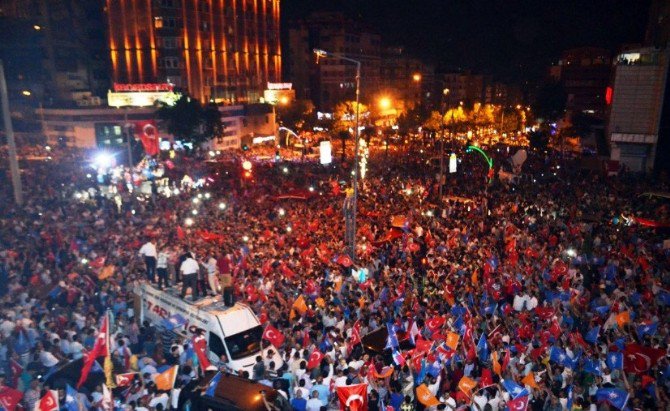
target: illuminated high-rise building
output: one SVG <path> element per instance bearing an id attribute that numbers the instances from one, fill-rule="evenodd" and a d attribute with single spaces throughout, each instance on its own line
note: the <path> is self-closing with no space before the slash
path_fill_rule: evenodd
<path id="1" fill-rule="evenodd" d="M 224 103 L 251 103 L 259 100 L 268 82 L 279 82 L 281 77 L 280 14 L 280 0 L 106 0 L 107 27 L 113 79 L 115 83 L 170 83 L 202 101 L 214 101 Z"/>

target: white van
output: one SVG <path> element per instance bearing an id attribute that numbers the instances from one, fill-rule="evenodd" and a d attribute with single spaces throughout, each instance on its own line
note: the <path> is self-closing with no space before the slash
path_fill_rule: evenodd
<path id="1" fill-rule="evenodd" d="M 157 289 L 150 284 L 143 282 L 135 288 L 136 301 L 135 308 L 141 322 L 148 320 L 159 328 L 165 328 L 165 321 L 178 313 L 186 322 L 182 327 L 191 336 L 204 329 L 208 348 L 208 357 L 213 364 L 219 363 L 221 355 L 225 354 L 228 359 L 228 366 L 234 370 L 247 370 L 251 376 L 256 356 L 262 355 L 265 360 L 268 349 L 273 349 L 274 353 L 273 358 L 277 369 L 283 365 L 283 359 L 271 345 L 261 353 L 261 341 L 263 329 L 258 319 L 252 310 L 246 304 L 238 303 L 231 307 L 225 306 L 221 296 L 205 297 L 194 302 L 182 300 L 176 287 L 161 291 Z"/>

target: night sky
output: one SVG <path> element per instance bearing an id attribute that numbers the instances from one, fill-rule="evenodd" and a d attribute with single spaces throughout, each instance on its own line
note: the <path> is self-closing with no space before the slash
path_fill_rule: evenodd
<path id="1" fill-rule="evenodd" d="M 588 46 L 606 47 L 615 53 L 621 44 L 641 42 L 644 38 L 650 0 L 283 0 L 282 7 L 284 30 L 292 19 L 303 17 L 315 10 L 340 10 L 367 23 L 378 31 L 387 45 L 404 45 L 408 52 L 435 64 L 440 70 L 465 69 L 493 75 L 502 80 L 517 82 L 536 79 L 543 74 L 550 63 L 558 59 L 562 50 L 573 47 Z"/>

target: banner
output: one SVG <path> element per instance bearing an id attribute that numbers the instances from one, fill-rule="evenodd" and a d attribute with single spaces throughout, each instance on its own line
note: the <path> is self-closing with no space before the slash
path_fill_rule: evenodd
<path id="1" fill-rule="evenodd" d="M 154 120 L 147 120 L 135 122 L 135 128 L 136 132 L 139 136 L 142 143 L 144 149 L 147 155 L 152 156 L 159 154 L 159 140 L 158 131 L 156 124 Z"/>

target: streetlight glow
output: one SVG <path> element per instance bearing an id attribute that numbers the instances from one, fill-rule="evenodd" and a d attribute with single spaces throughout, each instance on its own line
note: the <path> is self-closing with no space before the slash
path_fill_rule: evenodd
<path id="1" fill-rule="evenodd" d="M 384 110 L 386 110 L 390 108 L 391 106 L 391 99 L 388 97 L 382 97 L 379 101 L 379 107 Z"/>
<path id="2" fill-rule="evenodd" d="M 32 93 L 28 90 L 22 90 L 21 94 L 27 97 L 31 96 Z"/>
<path id="3" fill-rule="evenodd" d="M 421 74 L 420 73 L 417 73 L 413 74 L 412 78 L 414 82 L 420 82 L 422 78 Z"/>

